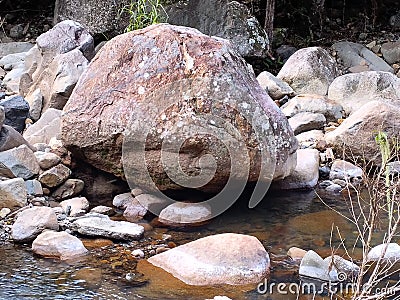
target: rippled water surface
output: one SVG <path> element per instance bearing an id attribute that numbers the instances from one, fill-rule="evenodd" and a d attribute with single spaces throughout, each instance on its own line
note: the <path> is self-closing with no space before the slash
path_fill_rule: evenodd
<path id="1" fill-rule="evenodd" d="M 263 244 L 270 254 L 272 262 L 271 277 L 268 282 L 298 282 L 296 271 L 299 267 L 285 255 L 287 251 L 292 246 L 316 250 L 322 257 L 331 254 L 330 244 L 338 244 L 341 240 L 333 234 L 331 239 L 332 223 L 340 227 L 342 235 L 347 237 L 348 243 L 354 242 L 354 228 L 340 216 L 327 207 L 316 197 L 314 192 L 291 193 L 269 194 L 262 204 L 251 210 L 246 207 L 245 201 L 236 204 L 231 209 L 204 226 L 190 229 L 179 229 L 156 228 L 146 234 L 144 241 L 128 244 L 118 243 L 112 244 L 108 241 L 84 241 L 90 251 L 89 255 L 77 261 L 62 262 L 53 259 L 41 258 L 33 254 L 28 245 L 0 245 L 0 299 L 207 299 L 219 295 L 229 296 L 233 299 L 296 299 L 295 295 L 270 294 L 264 295 L 257 293 L 255 286 L 243 287 L 191 287 L 180 282 L 167 273 L 142 261 L 138 263 L 129 253 L 133 250 L 154 243 L 164 234 L 171 234 L 171 241 L 178 245 L 206 236 L 226 232 L 233 232 L 256 236 Z M 345 211 L 342 199 L 327 201 L 341 210 Z M 310 295 L 299 299 L 313 299 Z M 359 256 L 359 249 L 353 255 Z"/>

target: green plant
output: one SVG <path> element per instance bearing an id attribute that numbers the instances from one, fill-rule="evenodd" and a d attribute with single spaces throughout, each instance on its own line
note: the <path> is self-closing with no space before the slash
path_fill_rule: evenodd
<path id="1" fill-rule="evenodd" d="M 129 17 L 129 23 L 125 30 L 127 32 L 144 28 L 150 25 L 155 24 L 162 22 L 166 22 L 168 17 L 162 4 L 160 0 L 130 0 L 130 3 L 125 6 L 121 10 L 121 14 L 127 13 Z"/>

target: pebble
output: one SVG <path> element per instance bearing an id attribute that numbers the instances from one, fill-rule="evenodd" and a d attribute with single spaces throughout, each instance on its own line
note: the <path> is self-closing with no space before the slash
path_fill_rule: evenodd
<path id="1" fill-rule="evenodd" d="M 131 255 L 135 257 L 136 258 L 144 258 L 145 254 L 144 253 L 141 249 L 135 249 L 137 250 L 133 250 L 131 253 Z"/>

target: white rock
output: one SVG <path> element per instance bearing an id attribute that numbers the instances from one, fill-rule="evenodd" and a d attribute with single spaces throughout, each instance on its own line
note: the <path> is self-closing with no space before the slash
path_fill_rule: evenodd
<path id="1" fill-rule="evenodd" d="M 208 220 L 212 218 L 212 214 L 211 207 L 206 203 L 190 203 L 176 202 L 171 204 L 162 210 L 158 218 L 159 222 L 169 225 L 180 224 L 193 224 L 203 222 Z"/>
<path id="2" fill-rule="evenodd" d="M 394 261 L 398 262 L 400 259 L 400 246 L 396 243 L 389 243 L 387 246 L 386 253 L 385 251 L 384 257 L 383 255 L 384 260 Z M 367 256 L 368 261 L 377 261 L 382 255 L 385 250 L 386 244 L 381 244 L 372 248 L 369 252 Z"/>
<path id="3" fill-rule="evenodd" d="M 326 139 L 322 130 L 310 130 L 296 135 L 296 137 L 299 143 L 300 148 L 315 148 L 316 145 L 318 141 L 322 141 Z"/>
<path id="4" fill-rule="evenodd" d="M 328 262 L 323 260 L 317 253 L 312 250 L 309 250 L 302 259 L 299 270 L 299 275 L 317 279 L 324 281 L 338 282 L 338 272 L 333 268 L 331 268 Z"/>
<path id="5" fill-rule="evenodd" d="M 133 223 L 122 221 L 112 221 L 108 216 L 95 214 L 90 214 L 73 222 L 71 227 L 74 231 L 78 232 L 83 235 L 92 236 L 100 236 L 113 239 L 124 240 L 136 240 L 141 238 L 144 232 L 144 227 Z"/>
<path id="6" fill-rule="evenodd" d="M 113 206 L 117 207 L 118 208 L 125 209 L 134 199 L 133 195 L 130 192 L 121 194 L 115 196 L 113 200 Z"/>
<path id="7" fill-rule="evenodd" d="M 263 89 L 265 89 L 273 100 L 278 100 L 282 98 L 287 95 L 292 97 L 295 93 L 293 89 L 285 82 L 280 79 L 279 79 L 272 74 L 266 71 L 262 71 L 257 77 L 257 80 Z"/>
<path id="8" fill-rule="evenodd" d="M 295 115 L 288 120 L 289 124 L 293 130 L 294 134 L 296 135 L 306 131 L 313 130 L 315 130 L 323 128 L 326 122 L 326 119 L 324 115 L 319 113 L 302 112 Z"/>
<path id="9" fill-rule="evenodd" d="M 37 151 L 36 150 L 35 155 L 40 167 L 45 170 L 50 169 L 50 168 L 55 166 L 61 162 L 61 158 L 57 155 L 53 153 L 49 152 L 45 152 Z"/>
<path id="10" fill-rule="evenodd" d="M 349 162 L 342 160 L 337 159 L 333 162 L 329 176 L 329 180 L 340 179 L 346 181 L 352 182 L 353 178 L 359 181 L 361 181 L 363 177 L 363 170 L 359 167 L 356 166 Z"/>
<path id="11" fill-rule="evenodd" d="M 44 172 L 39 176 L 38 180 L 45 186 L 50 188 L 58 186 L 65 182 L 71 174 L 71 170 L 67 167 L 61 164 L 58 165 Z"/>
<path id="12" fill-rule="evenodd" d="M 45 229 L 58 230 L 59 228 L 56 215 L 52 208 L 48 207 L 33 207 L 25 210 L 19 213 L 17 218 L 15 222 L 12 227 L 11 234 L 14 241 L 19 242 L 27 242 L 32 240 L 36 237 Z"/>
<path id="13" fill-rule="evenodd" d="M 88 251 L 84 246 L 82 242 L 76 237 L 64 231 L 62 232 L 58 232 L 47 230 L 42 233 L 34 240 L 32 244 L 32 248 L 33 252 L 39 255 L 47 257 L 59 258 L 63 260 L 69 259 L 85 255 Z"/>
<path id="14" fill-rule="evenodd" d="M 89 207 L 89 201 L 84 197 L 78 197 L 66 200 L 60 202 L 60 206 L 63 208 L 65 212 L 69 210 L 69 216 L 73 217 L 80 216 L 84 214 L 85 214 Z M 70 208 L 68 210 L 68 205 Z"/>
<path id="15" fill-rule="evenodd" d="M 60 119 L 62 111 L 60 110 L 50 108 L 44 113 L 36 123 L 27 128 L 23 135 L 26 140 L 32 144 L 39 143 L 43 143 L 48 144 L 52 137 L 58 137 L 61 133 L 61 123 Z"/>

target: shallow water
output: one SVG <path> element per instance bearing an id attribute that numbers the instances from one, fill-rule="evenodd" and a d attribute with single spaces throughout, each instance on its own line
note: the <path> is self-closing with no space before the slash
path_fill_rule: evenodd
<path id="1" fill-rule="evenodd" d="M 40 258 L 33 254 L 28 245 L 0 245 L 0 299 L 207 299 L 219 295 L 229 296 L 233 299 L 296 299 L 296 295 L 279 293 L 275 291 L 263 295 L 257 292 L 256 286 L 242 287 L 223 286 L 219 287 L 196 287 L 188 286 L 176 280 L 169 274 L 142 261 L 138 263 L 130 254 L 130 251 L 148 245 L 159 243 L 163 234 L 171 235 L 170 240 L 179 245 L 202 237 L 219 233 L 232 232 L 256 236 L 263 244 L 270 254 L 272 263 L 271 276 L 267 283 L 297 283 L 299 279 L 297 273 L 298 265 L 286 256 L 287 250 L 293 246 L 314 250 L 324 257 L 331 253 L 331 246 L 339 246 L 340 240 L 337 234 L 331 235 L 332 223 L 339 227 L 349 246 L 354 242 L 354 228 L 340 216 L 327 207 L 316 197 L 315 192 L 291 192 L 293 193 L 268 194 L 263 202 L 254 209 L 248 209 L 245 201 L 239 201 L 229 210 L 206 225 L 189 229 L 177 229 L 157 228 L 147 233 L 143 241 L 126 244 L 120 243 L 113 244 L 108 241 L 97 241 L 96 245 L 92 240 L 85 240 L 85 244 L 90 249 L 90 254 L 77 261 L 61 262 L 54 259 Z M 327 199 L 330 205 L 344 212 L 347 210 L 342 199 L 331 200 Z M 360 256 L 360 252 L 357 248 L 353 253 L 356 258 Z M 312 299 L 312 295 L 306 295 L 298 299 Z M 342 249 L 337 253 L 345 253 Z"/>

